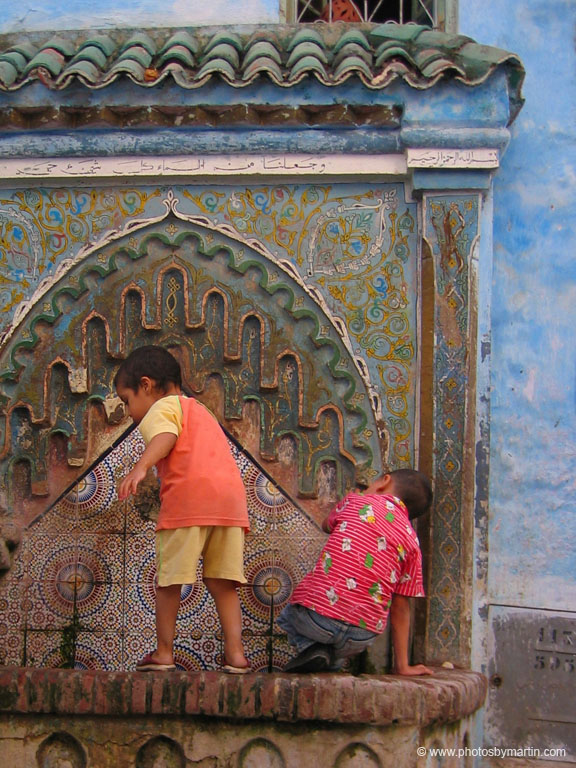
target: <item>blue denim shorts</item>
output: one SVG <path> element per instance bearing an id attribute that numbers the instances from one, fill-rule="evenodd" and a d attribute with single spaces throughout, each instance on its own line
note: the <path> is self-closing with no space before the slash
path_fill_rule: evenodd
<path id="1" fill-rule="evenodd" d="M 378 634 L 333 618 L 326 617 L 304 606 L 297 604 L 288 604 L 282 611 L 277 620 L 278 626 L 287 633 L 289 642 L 300 653 L 315 643 L 332 646 L 334 662 L 333 667 L 338 668 L 342 665 L 345 659 L 357 655 L 371 645 L 376 638 Z"/>

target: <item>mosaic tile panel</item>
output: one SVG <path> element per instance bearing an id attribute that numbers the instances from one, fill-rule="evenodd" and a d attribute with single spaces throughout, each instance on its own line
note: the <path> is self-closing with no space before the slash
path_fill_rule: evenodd
<path id="1" fill-rule="evenodd" d="M 139 658 L 154 647 L 156 571 L 154 549 L 154 521 L 138 508 L 138 498 L 119 504 L 116 494 L 118 479 L 134 463 L 144 446 L 138 431 L 133 431 L 117 448 L 86 474 L 70 492 L 27 529 L 16 560 L 27 560 L 25 579 L 11 577 L 0 583 L 0 633 L 5 663 L 115 670 L 132 669 Z M 248 583 L 239 589 L 243 618 L 243 635 L 247 655 L 255 669 L 280 669 L 292 655 L 283 633 L 273 624 L 295 585 L 312 565 L 326 537 L 318 527 L 235 443 L 229 443 L 244 479 L 252 529 L 246 540 L 245 572 Z M 197 583 L 182 586 L 174 652 L 178 668 L 189 670 L 215 669 L 221 665 L 222 634 L 214 602 L 202 583 L 200 563 Z M 125 522 L 110 527 L 110 514 Z"/>
<path id="2" fill-rule="evenodd" d="M 480 196 L 476 194 L 457 195 L 426 195 L 424 208 L 425 236 L 430 246 L 434 262 L 435 282 L 435 335 L 433 396 L 435 444 L 434 449 L 434 473 L 435 496 L 431 548 L 434 555 L 431 562 L 428 634 L 427 648 L 431 658 L 449 658 L 459 661 L 468 659 L 467 639 L 462 631 L 464 605 L 463 586 L 471 579 L 463 546 L 463 531 L 464 485 L 467 463 L 466 439 L 468 376 L 471 351 L 474 347 L 470 319 L 470 285 L 473 250 L 479 233 Z"/>

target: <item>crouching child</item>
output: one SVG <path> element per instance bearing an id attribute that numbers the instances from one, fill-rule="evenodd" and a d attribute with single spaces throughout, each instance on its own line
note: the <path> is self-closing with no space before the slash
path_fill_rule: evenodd
<path id="1" fill-rule="evenodd" d="M 381 476 L 363 492 L 352 492 L 340 501 L 324 521 L 322 527 L 330 535 L 313 570 L 296 587 L 290 601 L 278 618 L 278 624 L 298 653 L 283 669 L 288 672 L 340 671 L 347 659 L 367 649 L 385 629 L 389 616 L 394 654 L 394 672 L 403 675 L 432 674 L 432 670 L 421 664 L 409 664 L 410 598 L 423 597 L 422 560 L 418 538 L 409 521 L 427 512 L 432 502 L 432 491 L 429 480 L 423 473 L 410 469 L 400 469 Z"/>

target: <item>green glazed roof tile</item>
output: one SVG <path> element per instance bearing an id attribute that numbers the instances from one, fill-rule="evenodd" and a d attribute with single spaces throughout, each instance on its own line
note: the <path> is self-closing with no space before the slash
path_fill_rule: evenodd
<path id="1" fill-rule="evenodd" d="M 54 78 L 58 75 L 64 67 L 65 59 L 63 55 L 53 49 L 44 49 L 39 53 L 29 62 L 24 71 L 25 76 L 33 70 L 39 68 L 45 68 Z"/>
<path id="2" fill-rule="evenodd" d="M 95 66 L 102 70 L 106 67 L 107 57 L 99 46 L 85 46 L 77 52 L 75 56 L 72 59 L 70 64 L 73 65 L 77 62 L 82 61 L 90 62 Z M 66 68 L 70 70 L 70 65 Z"/>
<path id="3" fill-rule="evenodd" d="M 271 59 L 279 65 L 282 63 L 282 58 L 280 53 L 276 47 L 270 42 L 262 40 L 258 40 L 250 45 L 245 54 L 243 63 L 245 68 L 253 61 L 262 57 Z"/>
<path id="4" fill-rule="evenodd" d="M 461 48 L 458 52 L 456 56 L 483 63 L 485 65 L 497 65 L 510 56 L 508 52 L 497 47 L 481 45 L 469 39 Z"/>
<path id="5" fill-rule="evenodd" d="M 413 24 L 408 24 L 402 25 L 389 22 L 379 25 L 370 31 L 370 36 L 377 39 L 382 38 L 394 39 L 400 41 L 408 41 L 413 40 L 418 37 L 421 33 L 430 29 L 424 26 Z"/>
<path id="6" fill-rule="evenodd" d="M 100 49 L 104 53 L 106 57 L 110 57 L 116 49 L 116 45 L 112 39 L 105 35 L 97 35 L 99 34 L 90 36 L 80 47 L 81 50 L 86 47 L 95 47 Z"/>
<path id="7" fill-rule="evenodd" d="M 322 47 L 315 43 L 310 41 L 303 41 L 292 48 L 290 55 L 286 64 L 288 68 L 292 67 L 297 61 L 306 57 L 313 57 L 325 64 L 329 63 L 325 52 Z"/>
<path id="8" fill-rule="evenodd" d="M 236 72 L 230 63 L 226 59 L 211 59 L 202 65 L 198 72 L 197 77 L 200 78 L 210 74 L 217 74 L 222 76 L 231 81 L 234 81 L 236 76 Z"/>
<path id="9" fill-rule="evenodd" d="M 131 75 L 136 81 L 144 80 L 145 67 L 141 64 L 133 59 L 127 59 L 117 62 L 113 65 L 107 78 L 105 79 L 110 80 L 112 75 L 116 74 L 125 73 Z"/>
<path id="10" fill-rule="evenodd" d="M 368 67 L 372 64 L 372 57 L 371 52 L 365 49 L 361 46 L 355 43 L 350 42 L 340 49 L 333 59 L 333 66 L 337 67 L 340 63 L 348 58 L 359 58 L 365 62 Z"/>
<path id="11" fill-rule="evenodd" d="M 64 75 L 67 78 L 76 75 L 82 80 L 92 84 L 97 83 L 101 77 L 101 69 L 96 66 L 91 62 L 86 60 L 80 60 L 66 67 Z"/>
<path id="12" fill-rule="evenodd" d="M 177 47 L 182 47 L 188 50 L 195 56 L 197 55 L 199 48 L 199 43 L 190 33 L 185 30 L 183 30 L 173 34 L 159 50 L 159 55 L 162 57 L 170 48 Z"/>
<path id="13" fill-rule="evenodd" d="M 338 81 L 353 74 L 362 74 L 366 80 L 371 81 L 373 74 L 370 68 L 364 59 L 357 56 L 351 56 L 341 61 L 334 71 L 334 79 Z"/>
<path id="14" fill-rule="evenodd" d="M 28 41 L 23 41 L 12 46 L 8 50 L 9 52 L 14 51 L 22 54 L 26 59 L 28 61 L 33 58 L 36 53 L 38 52 L 38 48 L 34 46 Z"/>
<path id="15" fill-rule="evenodd" d="M 432 79 L 445 74 L 451 70 L 458 72 L 458 74 L 462 74 L 461 70 L 454 65 L 454 63 L 447 59 L 443 58 L 437 58 L 426 63 L 426 65 L 421 68 L 423 76 L 431 80 Z"/>
<path id="16" fill-rule="evenodd" d="M 143 32 L 139 32 L 131 36 L 121 47 L 121 53 L 132 47 L 137 47 L 145 49 L 151 57 L 156 54 L 156 45 L 149 35 Z"/>
<path id="17" fill-rule="evenodd" d="M 157 62 L 157 66 L 161 68 L 168 62 L 173 61 L 179 61 L 183 66 L 191 68 L 191 69 L 195 67 L 195 59 L 193 54 L 188 47 L 179 44 L 175 44 L 166 49 L 162 55 L 160 55 Z"/>
<path id="18" fill-rule="evenodd" d="M 41 47 L 44 49 L 52 49 L 57 51 L 63 55 L 63 56 L 68 58 L 74 55 L 76 48 L 73 42 L 61 37 L 57 36 L 52 38 Z"/>
<path id="19" fill-rule="evenodd" d="M 326 71 L 322 63 L 314 56 L 306 56 L 303 58 L 299 59 L 290 71 L 289 80 L 294 80 L 298 78 L 303 74 L 310 72 L 314 72 L 320 74 L 322 79 L 326 81 L 329 79 Z"/>
<path id="20" fill-rule="evenodd" d="M 206 45 L 204 49 L 204 53 L 207 53 L 215 47 L 223 43 L 233 46 L 239 53 L 243 51 L 243 45 L 238 35 L 233 32 L 225 31 L 219 31 L 214 35 Z"/>
<path id="21" fill-rule="evenodd" d="M 129 48 L 125 49 L 118 58 L 117 62 L 132 60 L 138 62 L 142 67 L 147 68 L 150 64 L 152 60 L 152 56 L 145 48 L 135 45 L 134 45 Z"/>
<path id="22" fill-rule="evenodd" d="M 324 46 L 324 41 L 319 32 L 311 27 L 310 26 L 302 25 L 300 29 L 296 32 L 286 46 L 286 50 L 289 52 L 298 45 L 303 42 L 313 42 L 323 48 Z"/>
<path id="23" fill-rule="evenodd" d="M 9 62 L 0 60 L 0 82 L 5 88 L 9 88 L 16 80 L 19 73 L 17 69 Z"/>
<path id="24" fill-rule="evenodd" d="M 336 54 L 340 51 L 342 47 L 351 44 L 358 46 L 369 52 L 371 50 L 371 46 L 365 35 L 360 30 L 352 29 L 345 32 L 337 41 L 333 48 L 333 53 Z"/>
<path id="25" fill-rule="evenodd" d="M 441 60 L 445 62 L 448 67 L 452 63 L 446 57 L 443 52 L 437 49 L 432 49 L 428 48 L 426 49 L 416 51 L 414 55 L 413 60 L 417 67 L 423 72 L 425 68 L 435 61 Z"/>
<path id="26" fill-rule="evenodd" d="M 416 69 L 416 63 L 410 54 L 406 50 L 406 49 L 396 44 L 390 44 L 383 50 L 378 50 L 375 62 L 375 68 L 377 70 L 384 66 L 393 59 L 397 59 L 399 58 L 404 60 Z"/>
<path id="27" fill-rule="evenodd" d="M 16 73 L 22 72 L 25 69 L 28 59 L 19 52 L 15 51 L 10 51 L 0 55 L 0 62 L 6 62 L 10 64 L 15 69 Z"/>
<path id="28" fill-rule="evenodd" d="M 470 84 L 477 84 L 484 81 L 494 69 L 504 62 L 509 61 L 510 55 L 509 53 L 500 49 L 486 46 L 481 46 L 473 42 L 469 42 L 453 57 L 460 70 L 465 73 L 461 79 Z"/>
<path id="29" fill-rule="evenodd" d="M 212 29 L 203 27 L 178 30 L 111 30 L 106 34 L 92 31 L 63 33 L 42 43 L 41 32 L 12 44 L 0 53 L 0 91 L 16 91 L 37 80 L 50 89 L 63 90 L 78 80 L 88 87 L 102 89 L 126 73 L 141 87 L 152 88 L 170 77 L 179 88 L 201 88 L 213 76 L 220 76 L 236 88 L 244 87 L 256 77 L 268 78 L 275 84 L 289 88 L 307 77 L 315 77 L 328 86 L 337 86 L 355 72 L 370 89 L 382 89 L 398 78 L 419 89 L 432 88 L 440 77 L 455 79 L 469 85 L 479 85 L 502 67 L 507 77 L 511 113 L 515 114 L 522 103 L 521 89 L 525 72 L 517 55 L 496 48 L 481 45 L 465 36 L 447 34 L 414 24 L 338 24 L 270 25 Z"/>
<path id="30" fill-rule="evenodd" d="M 418 36 L 418 44 L 428 47 L 436 47 L 448 51 L 452 51 L 460 49 L 466 43 L 471 41 L 471 38 L 461 35 L 450 35 L 436 30 L 426 29 Z"/>
<path id="31" fill-rule="evenodd" d="M 281 84 L 283 79 L 282 71 L 277 61 L 269 57 L 262 56 L 251 61 L 249 65 L 245 66 L 242 78 L 245 81 L 249 80 L 260 74 L 267 74 L 275 81 L 279 84 Z"/>
<path id="32" fill-rule="evenodd" d="M 403 41 L 395 39 L 388 39 L 378 45 L 375 49 L 375 53 L 377 57 L 381 56 L 382 54 L 392 50 L 398 50 L 406 52 L 412 49 L 419 50 L 408 44 Z"/>
<path id="33" fill-rule="evenodd" d="M 235 70 L 239 67 L 240 59 L 239 54 L 237 49 L 228 43 L 223 42 L 211 48 L 208 52 L 205 52 L 201 59 L 201 63 L 211 60 L 219 59 L 223 59 L 229 63 Z"/>

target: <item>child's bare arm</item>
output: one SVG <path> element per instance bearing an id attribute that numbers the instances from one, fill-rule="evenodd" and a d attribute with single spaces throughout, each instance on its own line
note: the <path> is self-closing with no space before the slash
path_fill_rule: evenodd
<path id="1" fill-rule="evenodd" d="M 140 483 L 145 477 L 149 469 L 161 459 L 165 457 L 169 454 L 177 440 L 177 435 L 168 432 L 164 432 L 154 436 L 148 445 L 140 458 L 133 468 L 121 482 L 118 491 L 118 497 L 121 501 L 126 498 L 131 494 L 135 494 Z"/>
<path id="2" fill-rule="evenodd" d="M 412 676 L 427 674 L 433 674 L 433 671 L 424 665 L 410 665 L 408 652 L 410 623 L 410 607 L 409 598 L 395 593 L 392 598 L 392 603 L 390 611 L 390 619 L 392 640 L 394 651 L 394 673 L 403 675 Z"/>
<path id="3" fill-rule="evenodd" d="M 333 505 L 329 508 L 321 524 L 321 528 L 325 533 L 330 534 L 335 528 L 337 523 L 336 516 L 339 507 L 342 503 L 343 499 L 334 506 Z"/>

